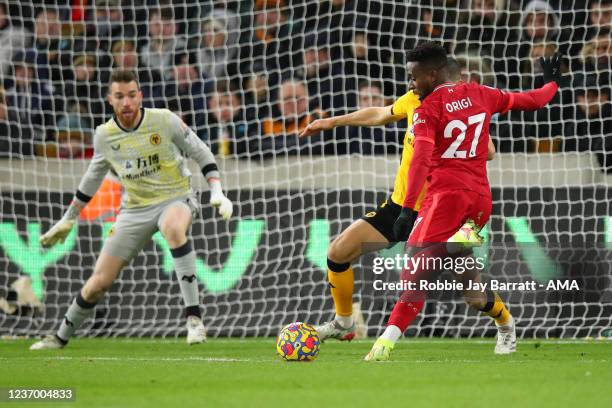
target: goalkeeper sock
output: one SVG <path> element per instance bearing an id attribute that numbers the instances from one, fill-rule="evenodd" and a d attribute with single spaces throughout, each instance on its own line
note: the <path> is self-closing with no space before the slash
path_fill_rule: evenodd
<path id="1" fill-rule="evenodd" d="M 504 303 L 497 293 L 491 290 L 486 290 L 487 298 L 487 303 L 484 308 L 480 309 L 480 310 L 488 315 L 493 318 L 498 326 L 502 326 L 508 323 L 511 316 L 509 312 Z"/>
<path id="2" fill-rule="evenodd" d="M 352 323 L 353 288 L 354 286 L 354 273 L 350 263 L 339 264 L 327 259 L 328 271 L 328 280 L 332 297 L 335 305 L 337 320 L 345 327 L 349 327 Z M 345 319 L 349 319 L 350 323 L 346 324 Z"/>
<path id="3" fill-rule="evenodd" d="M 186 317 L 192 316 L 201 317 L 199 302 L 199 295 L 198 284 L 195 272 L 196 268 L 195 264 L 196 262 L 195 253 L 191 247 L 191 243 L 188 241 L 179 247 L 170 250 L 174 261 L 175 270 L 186 309 Z"/>
<path id="4" fill-rule="evenodd" d="M 64 317 L 56 336 L 63 344 L 66 344 L 73 335 L 77 328 L 80 327 L 84 320 L 93 314 L 93 309 L 96 304 L 87 302 L 82 296 L 80 292 L 79 292 L 73 301 Z"/>

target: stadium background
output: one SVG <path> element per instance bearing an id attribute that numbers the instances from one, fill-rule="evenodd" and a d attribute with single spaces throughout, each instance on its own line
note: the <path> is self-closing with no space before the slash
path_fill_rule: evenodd
<path id="1" fill-rule="evenodd" d="M 117 190 L 110 180 L 98 208 L 86 213 L 77 233 L 62 247 L 45 253 L 37 245 L 37 236 L 61 216 L 91 154 L 91 129 L 110 115 L 103 99 L 111 68 L 121 66 L 138 69 L 147 105 L 175 109 L 216 152 L 231 198 L 238 203 L 235 219 L 225 225 L 206 207 L 193 229 L 200 262 L 199 272 L 206 308 L 206 321 L 212 335 L 272 335 L 285 322 L 300 320 L 319 321 L 332 315 L 324 271 L 326 244 L 345 227 L 387 195 L 398 162 L 406 123 L 373 129 L 338 129 L 315 138 L 299 140 L 295 132 L 314 116 L 334 115 L 360 107 L 388 103 L 406 91 L 404 52 L 422 39 L 440 39 L 462 64 L 464 79 L 512 90 L 529 89 L 543 84 L 536 58 L 558 50 L 564 54 L 565 85 L 549 107 L 536 113 L 521 113 L 497 118 L 491 129 L 499 154 L 490 167 L 495 203 L 488 234 L 492 277 L 509 280 L 577 277 L 586 289 L 576 294 L 505 294 L 519 323 L 518 335 L 565 337 L 601 335 L 611 324 L 610 243 L 612 239 L 611 188 L 612 156 L 610 2 L 405 1 L 275 1 L 158 2 L 114 1 L 86 2 L 0 2 L 0 61 L 3 87 L 0 102 L 1 257 L 0 296 L 9 297 L 11 283 L 21 275 L 31 276 L 35 292 L 46 303 L 43 314 L 0 314 L 1 334 L 36 334 L 53 330 L 72 296 L 90 273 L 116 202 Z M 98 335 L 182 335 L 180 294 L 161 240 L 155 241 L 125 272 L 97 310 L 96 318 L 85 328 Z M 441 302 L 431 302 L 410 334 L 457 336 L 492 335 L 481 318 L 441 293 Z M 372 336 L 378 332 L 393 301 L 393 293 L 372 293 L 367 257 L 361 263 L 357 296 Z M 289 79 L 303 83 L 298 95 L 286 95 L 281 84 Z"/>

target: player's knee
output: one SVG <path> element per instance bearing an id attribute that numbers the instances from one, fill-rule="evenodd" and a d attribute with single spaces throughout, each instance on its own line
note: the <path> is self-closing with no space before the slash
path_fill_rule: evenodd
<path id="1" fill-rule="evenodd" d="M 348 263 L 352 262 L 355 258 L 355 249 L 351 247 L 350 242 L 340 236 L 330 244 L 328 251 L 327 257 L 333 261 L 337 263 Z"/>
<path id="2" fill-rule="evenodd" d="M 482 309 L 486 305 L 487 301 L 485 296 L 481 292 L 473 291 L 466 291 L 463 295 L 465 302 L 471 307 L 478 310 Z"/>
<path id="3" fill-rule="evenodd" d="M 171 247 L 176 247 L 181 245 L 185 243 L 186 239 L 186 232 L 184 229 L 174 226 L 166 226 L 161 232 L 165 239 Z"/>
<path id="4" fill-rule="evenodd" d="M 92 276 L 88 281 L 84 287 L 82 291 L 82 295 L 83 299 L 89 303 L 97 303 L 102 298 L 112 285 L 112 281 L 105 280 L 98 277 Z"/>
<path id="5" fill-rule="evenodd" d="M 96 270 L 92 276 L 88 280 L 85 285 L 83 289 L 83 297 L 86 301 L 94 303 L 100 300 L 109 289 L 111 288 L 114 281 L 114 277 L 109 274 Z"/>

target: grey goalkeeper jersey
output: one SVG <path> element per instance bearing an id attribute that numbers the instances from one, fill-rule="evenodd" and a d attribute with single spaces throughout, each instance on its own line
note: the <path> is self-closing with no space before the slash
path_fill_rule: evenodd
<path id="1" fill-rule="evenodd" d="M 88 168 L 79 185 L 79 191 L 89 196 L 94 196 L 108 171 L 112 168 L 119 178 L 125 190 L 123 207 L 130 208 L 149 206 L 174 198 L 188 195 L 191 191 L 191 174 L 186 165 L 186 157 L 196 161 L 207 177 L 219 177 L 215 162 L 214 156 L 206 144 L 198 138 L 192 130 L 174 113 L 166 109 L 152 109 L 144 108 L 142 112 L 142 117 L 138 126 L 132 130 L 123 129 L 114 118 L 96 128 L 94 136 L 94 155 Z"/>

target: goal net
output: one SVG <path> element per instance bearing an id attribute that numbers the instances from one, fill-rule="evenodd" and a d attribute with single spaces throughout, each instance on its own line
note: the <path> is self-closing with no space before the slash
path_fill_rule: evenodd
<path id="1" fill-rule="evenodd" d="M 490 129 L 498 154 L 488 166 L 494 201 L 492 219 L 483 233 L 486 243 L 475 251 L 487 260 L 486 281 L 537 282 L 538 289 L 499 291 L 517 320 L 520 337 L 593 337 L 609 335 L 612 324 L 612 188 L 612 155 L 610 107 L 611 11 L 610 1 L 566 2 L 483 0 L 448 1 L 350 0 L 314 1 L 297 0 L 207 1 L 100 0 L 28 2 L 0 0 L 0 60 L 2 80 L 0 108 L 0 335 L 37 335 L 55 331 L 73 297 L 90 274 L 120 202 L 121 187 L 111 174 L 80 218 L 78 226 L 65 242 L 45 251 L 37 239 L 62 216 L 91 157 L 91 130 L 111 116 L 105 97 L 110 71 L 120 66 L 138 71 L 146 107 L 166 107 L 176 112 L 214 149 L 235 212 L 231 221 L 223 222 L 208 204 L 208 193 L 195 168 L 194 187 L 201 192 L 202 212 L 191 229 L 206 326 L 212 336 L 270 336 L 291 321 L 323 322 L 333 317 L 333 305 L 326 280 L 327 246 L 341 231 L 390 196 L 407 126 L 406 121 L 377 128 L 339 128 L 302 140 L 296 135 L 310 120 L 345 113 L 361 107 L 387 105 L 407 91 L 405 52 L 424 39 L 440 40 L 460 65 L 462 79 L 511 90 L 528 90 L 543 84 L 538 58 L 558 51 L 563 54 L 564 83 L 551 105 L 539 111 L 496 117 Z M 167 245 L 158 233 L 123 272 L 78 334 L 105 336 L 184 336 L 182 298 Z M 433 291 L 419 319 L 409 329 L 407 335 L 481 337 L 495 333 L 490 320 L 467 308 L 458 293 Z M 397 297 L 396 292 L 376 289 L 376 280 L 397 281 L 397 271 L 373 274 L 373 258 L 381 253 L 366 255 L 356 262 L 355 300 L 369 336 L 380 334 Z M 549 282 L 576 282 L 579 288 L 547 288 Z M 391 257 L 398 246 L 381 252 Z"/>

